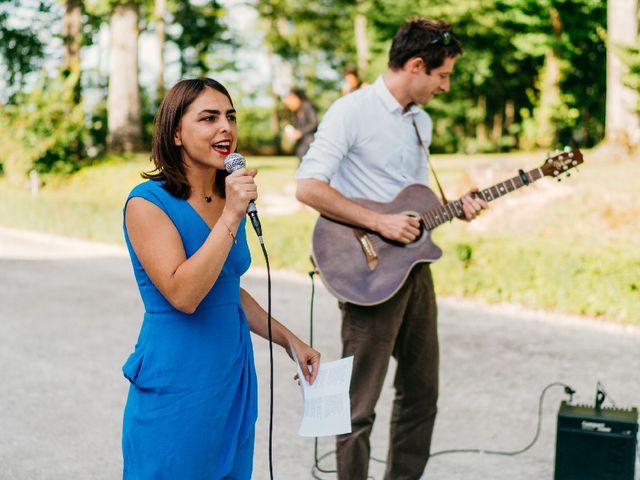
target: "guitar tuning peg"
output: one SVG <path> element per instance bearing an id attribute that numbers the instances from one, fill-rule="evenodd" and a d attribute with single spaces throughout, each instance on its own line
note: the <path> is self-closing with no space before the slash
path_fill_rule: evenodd
<path id="1" fill-rule="evenodd" d="M 571 150 L 569 146 L 565 146 L 564 148 L 564 152 L 568 153 L 568 152 L 572 151 Z"/>
<path id="2" fill-rule="evenodd" d="M 558 154 L 560 153 L 560 150 L 559 149 L 555 149 L 555 153 Z"/>
<path id="3" fill-rule="evenodd" d="M 551 154 L 548 150 L 546 153 L 546 159 L 549 160 L 551 159 Z"/>

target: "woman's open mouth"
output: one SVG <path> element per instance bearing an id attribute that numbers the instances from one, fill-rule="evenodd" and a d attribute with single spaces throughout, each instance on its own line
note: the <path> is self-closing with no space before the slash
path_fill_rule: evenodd
<path id="1" fill-rule="evenodd" d="M 231 142 L 228 140 L 224 141 L 222 141 L 212 145 L 213 150 L 222 155 L 229 155 L 231 152 Z"/>

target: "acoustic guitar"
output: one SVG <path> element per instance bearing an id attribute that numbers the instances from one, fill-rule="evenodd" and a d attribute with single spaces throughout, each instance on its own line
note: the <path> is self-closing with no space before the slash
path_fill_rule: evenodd
<path id="1" fill-rule="evenodd" d="M 330 292 L 340 300 L 360 305 L 374 305 L 384 302 L 395 294 L 403 284 L 413 266 L 421 262 L 434 262 L 442 256 L 442 250 L 431 241 L 430 235 L 432 230 L 444 223 L 464 216 L 461 198 L 443 205 L 435 194 L 423 184 L 413 184 L 404 188 L 392 202 L 384 203 L 363 199 L 351 199 L 364 207 L 386 214 L 403 213 L 419 218 L 422 232 L 414 242 L 407 244 L 391 241 L 373 232 L 332 220 L 321 215 L 315 225 L 312 237 L 312 259 L 324 283 Z M 557 177 L 584 162 L 582 154 L 578 149 L 564 151 L 548 157 L 540 167 L 527 172 L 520 169 L 516 176 L 473 194 L 489 202 L 534 182 L 546 176 Z"/>

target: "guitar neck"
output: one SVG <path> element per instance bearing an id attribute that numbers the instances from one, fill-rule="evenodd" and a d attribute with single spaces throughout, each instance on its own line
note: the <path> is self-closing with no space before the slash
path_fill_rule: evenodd
<path id="1" fill-rule="evenodd" d="M 519 175 L 480 191 L 473 193 L 473 196 L 484 200 L 490 202 L 520 188 L 536 181 L 544 176 L 541 167 L 528 172 L 520 171 Z M 427 229 L 431 230 L 444 223 L 464 216 L 461 198 L 420 214 L 420 218 Z"/>

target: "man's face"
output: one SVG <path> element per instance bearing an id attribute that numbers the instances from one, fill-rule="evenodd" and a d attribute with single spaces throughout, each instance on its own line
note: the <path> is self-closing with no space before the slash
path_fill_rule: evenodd
<path id="1" fill-rule="evenodd" d="M 426 66 L 423 62 L 421 67 L 411 81 L 408 92 L 412 102 L 417 104 L 424 105 L 428 103 L 436 94 L 443 92 L 448 92 L 450 88 L 450 79 L 455 63 L 455 58 L 447 57 L 442 65 L 438 68 L 432 69 L 430 73 L 426 73 Z"/>

